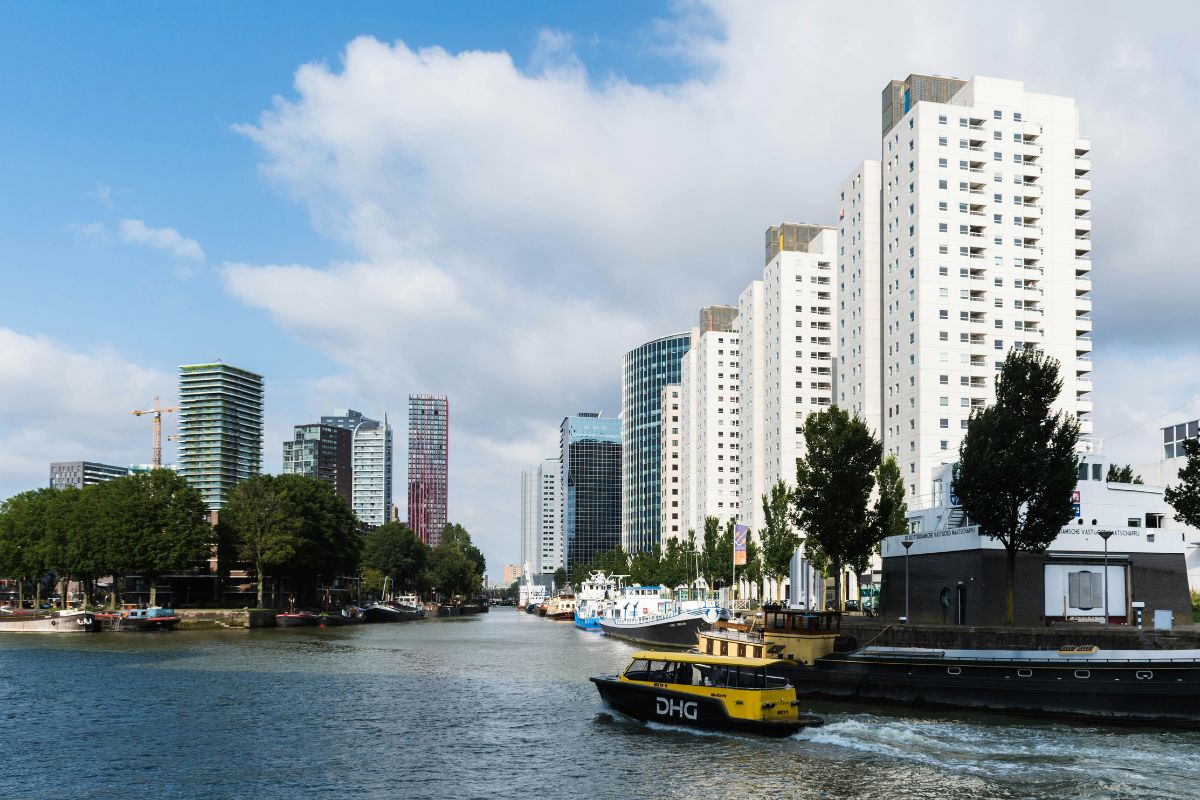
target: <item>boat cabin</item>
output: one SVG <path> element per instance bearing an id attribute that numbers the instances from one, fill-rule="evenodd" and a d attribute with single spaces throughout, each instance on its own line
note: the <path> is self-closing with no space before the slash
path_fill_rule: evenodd
<path id="1" fill-rule="evenodd" d="M 840 614 L 836 612 L 822 612 L 787 609 L 771 609 L 763 612 L 761 626 L 752 625 L 743 630 L 720 627 L 698 633 L 698 649 L 700 653 L 716 656 L 786 659 L 812 665 L 816 660 L 832 653 L 840 631 Z"/>

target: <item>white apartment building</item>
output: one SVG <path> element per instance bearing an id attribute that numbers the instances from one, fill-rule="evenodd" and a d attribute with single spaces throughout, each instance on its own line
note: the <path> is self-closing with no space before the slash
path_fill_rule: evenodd
<path id="1" fill-rule="evenodd" d="M 680 384 L 667 384 L 662 388 L 660 405 L 662 417 L 660 436 L 660 454 L 661 542 L 664 548 L 669 539 L 687 540 L 687 529 L 682 523 L 682 488 L 681 449 L 682 445 L 681 394 L 682 388 Z"/>
<path id="2" fill-rule="evenodd" d="M 683 421 L 682 459 L 684 467 L 682 514 L 684 536 L 689 529 L 702 536 L 705 518 L 712 515 L 723 522 L 740 514 L 740 433 L 739 419 L 740 361 L 741 357 L 738 334 L 730 330 L 706 330 L 692 328 L 692 347 L 685 356 L 681 369 Z"/>
<path id="3" fill-rule="evenodd" d="M 882 364 L 880 354 L 883 335 L 880 264 L 880 222 L 881 164 L 877 161 L 863 161 L 844 182 L 839 191 L 838 251 L 836 276 L 838 305 L 837 322 L 837 404 L 851 414 L 863 418 L 876 436 L 882 436 Z"/>
<path id="4" fill-rule="evenodd" d="M 565 565 L 563 549 L 562 524 L 563 505 L 560 475 L 561 466 L 557 458 L 542 460 L 536 471 L 536 484 L 538 488 L 538 546 L 536 567 L 531 563 L 534 573 L 553 575 L 556 570 Z"/>
<path id="5" fill-rule="evenodd" d="M 1020 81 L 980 77 L 967 81 L 914 75 L 903 81 L 891 81 L 884 91 L 880 211 L 880 301 L 882 305 L 882 336 L 862 339 L 862 351 L 839 363 L 839 394 L 852 409 L 856 398 L 873 394 L 871 359 L 881 360 L 879 419 L 885 451 L 897 456 L 906 479 L 911 508 L 930 505 L 936 468 L 954 460 L 971 411 L 993 401 L 995 373 L 1010 348 L 1037 348 L 1061 362 L 1064 389 L 1054 409 L 1078 415 L 1085 440 L 1092 434 L 1091 219 L 1089 141 L 1081 136 L 1075 100 L 1027 92 Z M 856 179 L 862 180 L 861 218 L 844 223 L 847 237 L 863 237 L 839 252 L 839 289 L 846 293 L 844 310 L 839 304 L 839 335 L 868 322 L 874 303 L 864 284 L 869 280 L 869 162 L 862 164 L 841 188 L 847 198 L 858 195 Z M 862 293 L 851 277 L 862 263 Z M 840 200 L 847 217 L 858 213 L 848 200 Z M 871 405 L 863 400 L 863 415 L 869 417 Z M 858 346 L 846 332 L 846 346 Z"/>
<path id="6" fill-rule="evenodd" d="M 370 527 L 381 526 L 387 522 L 392 509 L 392 431 L 385 414 L 384 422 L 364 418 L 354 427 L 352 435 L 352 505 L 359 522 Z"/>
<path id="7" fill-rule="evenodd" d="M 769 228 L 766 235 L 766 263 L 761 280 L 754 281 L 741 293 L 735 326 L 740 350 L 738 414 L 732 429 L 739 433 L 739 521 L 757 532 L 763 525 L 761 498 L 780 478 L 794 486 L 796 459 L 803 455 L 803 424 L 807 416 L 832 404 L 836 347 L 834 335 L 834 265 L 838 232 L 825 226 L 785 224 Z"/>
<path id="8" fill-rule="evenodd" d="M 534 574 L 538 572 L 540 549 L 540 532 L 541 516 L 540 485 L 538 481 L 538 469 L 521 471 L 521 526 L 520 557 L 522 566 L 526 565 Z"/>

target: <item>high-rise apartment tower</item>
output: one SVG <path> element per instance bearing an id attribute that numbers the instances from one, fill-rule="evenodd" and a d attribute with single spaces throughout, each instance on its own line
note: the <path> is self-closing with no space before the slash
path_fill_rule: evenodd
<path id="1" fill-rule="evenodd" d="M 408 467 L 408 524 L 421 540 L 432 547 L 436 547 L 447 522 L 448 468 L 448 400 L 446 396 L 418 394 L 409 396 Z"/>
<path id="2" fill-rule="evenodd" d="M 185 365 L 180 367 L 178 430 L 178 472 L 193 486 L 199 490 L 210 510 L 221 510 L 235 484 L 261 473 L 262 458 L 264 399 L 264 385 L 262 375 L 218 362 L 207 364 Z"/>

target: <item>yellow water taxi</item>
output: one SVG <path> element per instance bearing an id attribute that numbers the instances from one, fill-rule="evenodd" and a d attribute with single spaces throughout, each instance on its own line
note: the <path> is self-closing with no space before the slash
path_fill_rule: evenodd
<path id="1" fill-rule="evenodd" d="M 802 728 L 822 724 L 820 719 L 799 714 L 795 688 L 772 671 L 782 663 L 779 659 L 721 656 L 693 653 L 641 651 L 633 654 L 632 662 L 622 674 L 591 677 L 604 701 L 617 712 L 639 720 L 714 730 L 744 732 L 778 737 L 791 735 Z"/>

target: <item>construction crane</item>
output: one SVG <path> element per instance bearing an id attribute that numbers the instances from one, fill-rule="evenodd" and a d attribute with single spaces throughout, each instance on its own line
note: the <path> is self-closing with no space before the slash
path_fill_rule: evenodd
<path id="1" fill-rule="evenodd" d="M 160 405 L 159 396 L 154 398 L 154 406 L 148 409 L 131 411 L 130 413 L 136 416 L 141 416 L 149 414 L 153 415 L 153 438 L 152 467 L 156 469 L 161 468 L 161 424 L 162 414 L 179 411 L 179 407 L 164 407 Z"/>

